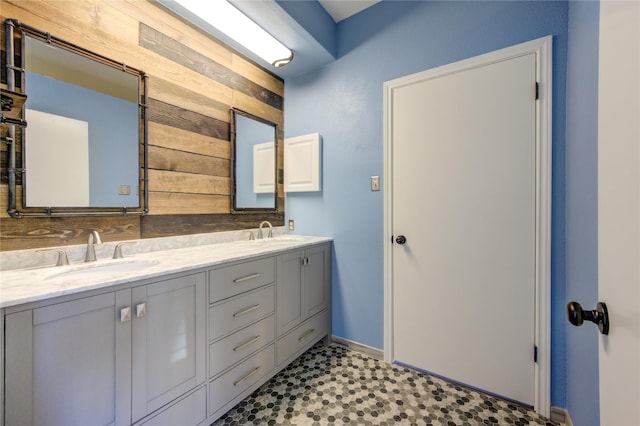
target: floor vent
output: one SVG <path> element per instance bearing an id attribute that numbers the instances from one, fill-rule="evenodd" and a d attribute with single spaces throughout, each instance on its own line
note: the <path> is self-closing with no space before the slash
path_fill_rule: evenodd
<path id="1" fill-rule="evenodd" d="M 571 419 L 568 412 L 564 409 L 559 407 L 552 406 L 550 411 L 550 418 L 552 421 L 560 423 L 566 426 L 573 426 Z"/>

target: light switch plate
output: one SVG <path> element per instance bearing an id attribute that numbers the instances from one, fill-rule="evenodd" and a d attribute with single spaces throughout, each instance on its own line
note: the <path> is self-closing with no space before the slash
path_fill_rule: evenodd
<path id="1" fill-rule="evenodd" d="M 371 176 L 371 191 L 379 191 L 380 189 L 379 180 L 379 176 Z"/>
<path id="2" fill-rule="evenodd" d="M 130 185 L 120 185 L 119 188 L 119 195 L 129 195 L 131 194 L 131 190 Z"/>

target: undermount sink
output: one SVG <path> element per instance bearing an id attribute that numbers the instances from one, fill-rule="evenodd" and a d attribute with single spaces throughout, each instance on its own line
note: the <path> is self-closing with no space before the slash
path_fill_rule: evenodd
<path id="1" fill-rule="evenodd" d="M 66 278 L 70 278 L 93 277 L 99 275 L 118 275 L 126 273 L 134 272 L 148 268 L 157 264 L 158 262 L 154 260 L 137 260 L 125 260 L 113 261 L 102 263 L 98 262 L 85 264 L 66 271 L 54 274 L 46 278 L 46 280 L 50 280 Z"/>

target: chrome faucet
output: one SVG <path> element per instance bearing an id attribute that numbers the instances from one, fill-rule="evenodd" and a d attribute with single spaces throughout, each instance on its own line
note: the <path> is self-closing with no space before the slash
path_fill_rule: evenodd
<path id="1" fill-rule="evenodd" d="M 89 262 L 96 261 L 95 245 L 102 243 L 101 239 L 97 231 L 95 230 L 89 234 L 86 251 L 85 258 L 85 262 Z"/>
<path id="2" fill-rule="evenodd" d="M 54 251 L 58 253 L 57 259 L 56 266 L 60 266 L 69 265 L 68 255 L 64 249 L 52 248 L 54 249 L 45 249 L 35 250 L 39 252 Z"/>
<path id="3" fill-rule="evenodd" d="M 122 250 L 122 246 L 127 245 L 135 244 L 135 242 L 133 241 L 127 241 L 118 243 L 117 244 L 114 250 L 113 259 L 120 259 L 124 258 L 124 256 Z"/>
<path id="4" fill-rule="evenodd" d="M 262 229 L 263 225 L 267 224 L 269 227 L 268 239 L 273 237 L 272 228 L 273 230 L 272 224 L 268 221 L 264 221 L 260 223 L 258 233 L 258 239 L 260 239 L 264 238 L 263 236 Z"/>

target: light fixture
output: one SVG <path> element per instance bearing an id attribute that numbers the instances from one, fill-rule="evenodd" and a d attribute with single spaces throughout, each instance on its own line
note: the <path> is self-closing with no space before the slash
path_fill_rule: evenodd
<path id="1" fill-rule="evenodd" d="M 276 67 L 281 67 L 289 63 L 293 58 L 293 52 L 226 0 L 176 0 L 177 3 L 204 21 L 266 61 Z"/>

